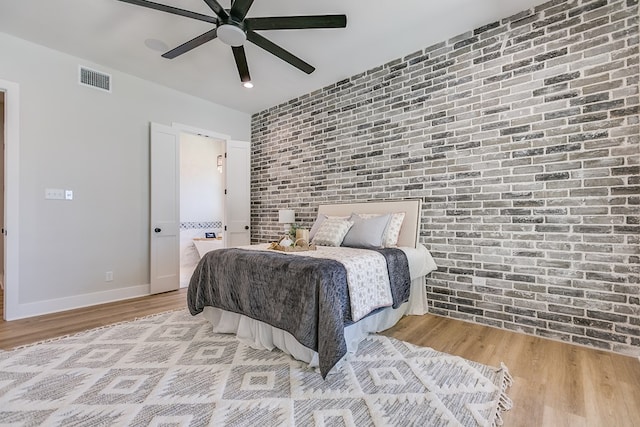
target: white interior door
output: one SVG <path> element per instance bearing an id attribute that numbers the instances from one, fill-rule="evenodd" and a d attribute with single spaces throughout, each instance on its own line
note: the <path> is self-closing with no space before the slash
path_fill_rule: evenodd
<path id="1" fill-rule="evenodd" d="M 225 232 L 223 241 L 226 247 L 236 247 L 250 244 L 250 143 L 242 141 L 230 141 L 226 141 L 225 181 Z"/>
<path id="2" fill-rule="evenodd" d="M 4 91 L 4 186 L 4 239 L 3 243 L 4 247 L 3 259 L 4 265 L 3 273 L 4 277 L 4 320 L 13 320 L 24 316 L 19 299 L 19 243 L 19 179 L 19 158 L 20 100 L 18 84 L 0 79 L 0 91 Z"/>
<path id="3" fill-rule="evenodd" d="M 150 226 L 150 293 L 154 294 L 178 289 L 180 285 L 179 242 L 180 203 L 179 190 L 179 176 L 180 172 L 179 155 L 179 130 L 152 122 L 151 126 L 150 149 Z"/>
<path id="4" fill-rule="evenodd" d="M 4 280 L 5 260 L 6 244 L 4 236 L 5 232 L 5 208 L 4 203 L 5 197 L 5 152 L 4 133 L 5 135 L 4 126 L 4 98 L 5 96 L 4 91 L 0 90 L 0 224 L 2 228 L 0 235 L 0 239 L 2 239 L 2 245 L 0 245 L 0 259 L 3 261 L 0 264 L 0 288 L 4 289 Z"/>

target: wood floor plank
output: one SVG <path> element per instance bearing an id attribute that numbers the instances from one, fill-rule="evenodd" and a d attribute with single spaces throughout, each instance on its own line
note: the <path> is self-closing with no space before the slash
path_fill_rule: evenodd
<path id="1" fill-rule="evenodd" d="M 493 366 L 499 366 L 501 361 L 507 365 L 515 381 L 508 394 L 514 401 L 513 409 L 503 415 L 506 426 L 572 426 L 576 425 L 613 426 L 640 426 L 640 397 L 629 389 L 640 390 L 640 361 L 635 358 L 507 331 L 436 316 L 426 315 L 420 317 L 408 316 L 384 334 Z M 620 387 L 620 382 L 629 386 Z"/>
<path id="2" fill-rule="evenodd" d="M 433 315 L 408 316 L 383 334 L 495 367 L 504 362 L 514 379 L 514 383 L 507 393 L 513 401 L 513 409 L 503 414 L 504 426 L 618 426 L 640 426 L 640 361 L 635 358 L 465 322 Z M 9 322 L 0 321 L 0 348 L 7 349 L 115 323 L 166 311 L 186 307 L 186 289 L 178 291 Z"/>
<path id="3" fill-rule="evenodd" d="M 186 288 L 176 291 L 89 307 L 73 310 L 6 322 L 0 319 L 0 349 L 8 350 L 17 347 L 45 340 L 77 333 L 89 329 L 100 327 L 119 322 L 133 320 L 137 318 L 170 310 L 182 308 L 186 308 Z"/>
<path id="4" fill-rule="evenodd" d="M 540 426 L 569 427 L 583 427 L 588 425 L 588 421 L 583 417 L 570 413 L 562 412 L 554 407 L 545 405 L 544 410 L 544 415 L 539 425 Z M 528 425 L 534 425 L 533 423 Z"/>

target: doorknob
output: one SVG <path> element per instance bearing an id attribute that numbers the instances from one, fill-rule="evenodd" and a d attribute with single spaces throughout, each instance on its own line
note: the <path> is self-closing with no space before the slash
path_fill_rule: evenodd
<path id="1" fill-rule="evenodd" d="M 249 229 L 249 226 L 245 226 L 244 229 L 247 230 Z"/>
<path id="2" fill-rule="evenodd" d="M 161 228 L 157 227 L 154 229 L 155 234 L 156 233 L 160 233 L 162 231 Z"/>

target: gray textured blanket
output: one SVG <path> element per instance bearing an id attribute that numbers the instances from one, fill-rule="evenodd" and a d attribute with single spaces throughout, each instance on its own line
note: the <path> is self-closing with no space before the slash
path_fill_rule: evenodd
<path id="1" fill-rule="evenodd" d="M 342 264 L 333 260 L 289 255 L 282 253 L 231 248 L 209 251 L 200 261 L 191 278 L 188 291 L 188 306 L 192 316 L 200 313 L 206 305 L 241 314 L 266 323 L 290 333 L 304 346 L 318 352 L 320 370 L 323 378 L 346 353 L 347 348 L 344 338 L 344 326 L 351 324 L 349 295 L 346 270 Z M 394 309 L 409 299 L 410 277 L 406 255 L 399 249 L 388 248 L 377 250 L 386 258 L 389 272 Z"/>

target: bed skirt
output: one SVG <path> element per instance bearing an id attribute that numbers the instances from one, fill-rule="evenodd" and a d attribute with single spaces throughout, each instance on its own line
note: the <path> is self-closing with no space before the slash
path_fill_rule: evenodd
<path id="1" fill-rule="evenodd" d="M 247 316 L 208 306 L 203 309 L 203 316 L 212 324 L 214 333 L 233 333 L 243 342 L 253 348 L 273 350 L 277 348 L 297 359 L 307 363 L 312 367 L 318 367 L 318 353 L 302 345 L 289 333 L 260 321 L 252 319 Z M 357 352 L 358 343 L 370 333 L 380 332 L 393 326 L 405 315 L 421 315 L 427 313 L 427 303 L 425 281 L 425 276 L 415 278 L 411 282 L 411 296 L 409 300 L 396 309 L 389 307 L 365 318 L 354 324 L 345 327 L 344 331 L 348 354 Z"/>

